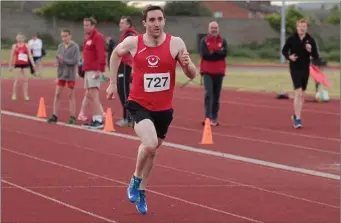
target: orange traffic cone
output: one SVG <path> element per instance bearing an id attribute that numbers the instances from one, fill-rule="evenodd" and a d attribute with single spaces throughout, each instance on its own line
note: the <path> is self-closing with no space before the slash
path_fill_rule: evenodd
<path id="1" fill-rule="evenodd" d="M 47 117 L 46 113 L 46 109 L 44 99 L 45 98 L 41 97 L 39 103 L 38 111 L 36 117 L 41 118 L 45 118 Z"/>
<path id="2" fill-rule="evenodd" d="M 102 129 L 106 132 L 114 132 L 115 130 L 113 126 L 112 113 L 111 108 L 108 108 L 106 113 L 105 124 L 104 129 Z"/>
<path id="3" fill-rule="evenodd" d="M 211 129 L 210 120 L 209 118 L 206 118 L 205 123 L 203 134 L 201 142 L 201 144 L 213 144 L 212 133 Z"/>

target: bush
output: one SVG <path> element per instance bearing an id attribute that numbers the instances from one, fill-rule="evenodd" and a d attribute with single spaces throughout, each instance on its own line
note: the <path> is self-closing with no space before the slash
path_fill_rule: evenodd
<path id="1" fill-rule="evenodd" d="M 326 59 L 327 59 L 327 61 L 339 62 L 340 60 L 340 51 L 338 50 L 333 50 L 335 51 L 331 51 L 328 55 Z"/>
<path id="2" fill-rule="evenodd" d="M 258 57 L 257 53 L 254 50 L 250 49 L 240 46 L 230 46 L 229 49 L 229 54 L 227 54 L 231 57 L 236 57 L 249 58 L 253 59 Z"/>
<path id="3" fill-rule="evenodd" d="M 307 19 L 309 22 L 310 23 L 315 23 L 309 15 L 306 15 L 302 13 L 293 7 L 289 7 L 286 12 L 286 34 L 288 35 L 292 35 L 296 30 L 296 21 L 303 18 Z M 281 16 L 279 13 L 275 13 L 265 17 L 266 19 L 269 23 L 272 28 L 278 32 L 280 32 L 281 24 Z"/>
<path id="4" fill-rule="evenodd" d="M 259 56 L 259 58 L 264 59 L 277 59 L 280 57 L 280 53 L 279 50 L 277 50 L 273 48 L 262 48 L 257 52 Z"/>
<path id="5" fill-rule="evenodd" d="M 99 21 L 111 21 L 118 22 L 121 16 L 132 16 L 141 15 L 141 10 L 134 7 L 128 6 L 125 3 L 117 1 L 91 1 L 87 2 L 83 1 L 57 1 L 50 3 L 46 4 L 41 8 L 33 10 L 37 14 L 49 18 L 54 17 L 62 19 L 69 21 L 82 21 L 83 18 L 93 16 Z"/>

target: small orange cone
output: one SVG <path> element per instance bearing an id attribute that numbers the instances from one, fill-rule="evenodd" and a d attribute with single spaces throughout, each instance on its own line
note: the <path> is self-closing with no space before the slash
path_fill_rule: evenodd
<path id="1" fill-rule="evenodd" d="M 205 123 L 202 139 L 201 144 L 213 144 L 212 133 L 211 129 L 210 120 L 209 118 L 206 118 Z"/>
<path id="2" fill-rule="evenodd" d="M 41 118 L 45 118 L 47 117 L 46 113 L 46 109 L 44 99 L 45 98 L 41 97 L 39 103 L 38 111 L 36 117 Z"/>
<path id="3" fill-rule="evenodd" d="M 106 132 L 114 132 L 115 130 L 113 126 L 112 113 L 111 108 L 108 108 L 106 113 L 105 124 L 104 129 L 102 129 Z"/>

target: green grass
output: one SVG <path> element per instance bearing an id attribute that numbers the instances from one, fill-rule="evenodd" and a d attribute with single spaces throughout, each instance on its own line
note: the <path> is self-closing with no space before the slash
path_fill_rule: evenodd
<path id="1" fill-rule="evenodd" d="M 268 92 L 277 92 L 282 89 L 286 92 L 292 92 L 292 84 L 290 76 L 288 72 L 279 70 L 272 71 L 254 70 L 251 69 L 246 71 L 238 71 L 234 70 L 228 71 L 227 75 L 224 80 L 223 87 L 228 88 L 235 89 L 243 91 Z M 333 85 L 328 90 L 330 97 L 336 98 L 340 98 L 340 75 L 338 71 L 327 72 L 326 74 Z M 42 71 L 43 78 L 56 78 L 56 68 L 49 68 Z M 185 83 L 189 79 L 181 72 L 177 72 L 177 83 L 181 84 Z M 10 73 L 7 69 L 3 69 L 2 74 L 2 78 L 5 79 L 12 78 L 15 74 L 14 72 Z M 311 94 L 315 93 L 314 81 L 310 78 L 307 93 Z M 199 75 L 189 86 L 199 87 L 200 79 Z M 108 71 L 105 75 L 109 75 Z M 33 79 L 35 77 L 29 76 Z"/>
<path id="2" fill-rule="evenodd" d="M 229 57 L 228 55 L 227 59 L 227 63 L 230 64 L 249 64 L 253 65 L 262 64 L 280 64 L 279 58 L 278 60 L 274 60 L 256 59 L 258 60 L 247 58 Z M 43 61 L 48 63 L 52 62 L 56 62 L 56 50 L 49 49 L 51 50 L 47 50 L 47 54 Z M 9 49 L 1 49 L 1 62 L 3 62 L 8 63 L 10 51 Z M 199 63 L 199 55 L 195 53 L 191 54 L 191 56 L 194 63 L 197 64 Z M 333 62 L 328 63 L 331 65 L 339 65 L 339 63 Z"/>

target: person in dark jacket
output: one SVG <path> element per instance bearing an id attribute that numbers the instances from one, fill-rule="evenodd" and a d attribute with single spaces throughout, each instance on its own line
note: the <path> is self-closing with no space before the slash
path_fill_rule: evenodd
<path id="1" fill-rule="evenodd" d="M 109 38 L 108 36 L 106 40 L 107 42 L 107 62 L 108 68 L 110 71 L 110 59 L 112 52 L 116 46 L 116 44 L 114 40 L 113 40 L 111 36 L 109 36 Z"/>
<path id="2" fill-rule="evenodd" d="M 212 126 L 218 126 L 218 120 L 217 122 L 219 107 L 220 93 L 221 91 L 226 68 L 226 63 L 225 59 L 227 55 L 227 44 L 226 40 L 219 35 L 219 26 L 217 22 L 213 21 L 214 22 L 209 23 L 208 30 L 208 35 L 203 38 L 200 43 L 200 54 L 201 58 L 200 65 L 200 73 L 203 77 L 203 79 L 205 90 L 205 118 L 209 118 Z"/>
<path id="3" fill-rule="evenodd" d="M 119 66 L 117 78 L 117 89 L 118 93 L 123 109 L 123 118 L 114 124 L 118 125 L 116 126 L 124 127 L 132 125 L 130 117 L 125 107 L 125 104 L 127 100 L 130 90 L 131 77 L 132 67 L 132 57 L 131 55 L 127 55 L 123 57 L 122 56 L 121 62 Z M 129 36 L 133 36 L 137 35 L 137 34 L 136 30 L 131 26 L 133 26 L 131 17 L 123 16 L 120 21 L 119 25 L 121 33 L 120 38 L 118 44 L 122 42 L 123 40 Z"/>
<path id="4" fill-rule="evenodd" d="M 319 55 L 316 43 L 313 37 L 307 33 L 308 26 L 308 22 L 304 19 L 300 19 L 296 24 L 297 32 L 288 38 L 282 50 L 283 55 L 289 62 L 290 73 L 295 91 L 293 103 L 294 113 L 291 118 L 292 118 L 294 128 L 302 128 L 301 116 L 301 112 L 303 107 L 304 99 L 304 93 L 307 87 L 309 78 L 311 57 L 315 59 L 319 59 Z"/>

